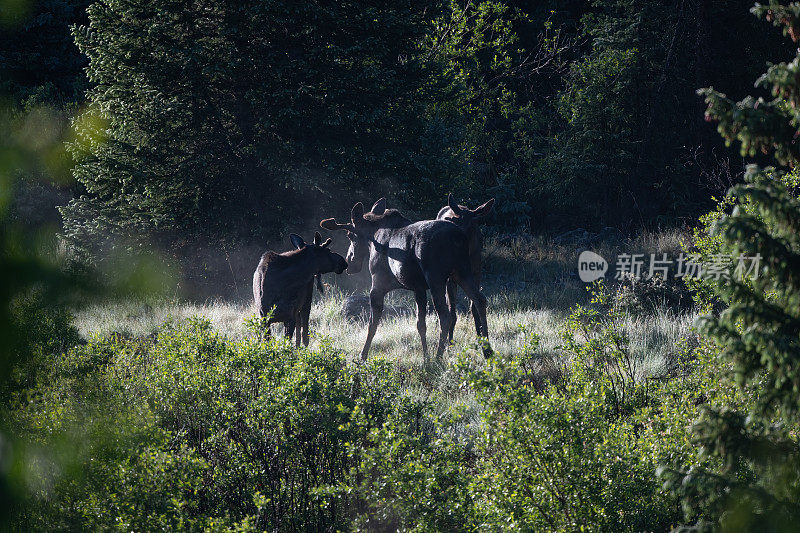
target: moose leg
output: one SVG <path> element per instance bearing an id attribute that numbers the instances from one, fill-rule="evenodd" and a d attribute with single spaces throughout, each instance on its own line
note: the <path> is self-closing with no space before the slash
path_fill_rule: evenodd
<path id="1" fill-rule="evenodd" d="M 471 300 L 470 307 L 470 311 L 473 317 L 474 322 L 476 331 L 479 336 L 487 336 L 487 333 L 484 332 L 483 325 L 480 317 L 480 313 L 475 302 Z"/>
<path id="2" fill-rule="evenodd" d="M 458 280 L 459 284 L 470 299 L 471 301 L 471 309 L 475 316 L 476 332 L 479 337 L 487 338 L 487 343 L 484 347 L 483 351 L 485 356 L 492 354 L 491 349 L 488 344 L 487 302 L 485 297 L 480 291 L 472 276 L 466 276 Z"/>
<path id="3" fill-rule="evenodd" d="M 448 337 L 452 320 L 446 297 L 446 283 L 439 286 L 431 286 L 431 290 L 434 307 L 438 315 L 440 323 L 440 335 L 437 350 L 437 358 L 441 358 L 448 343 Z"/>
<path id="4" fill-rule="evenodd" d="M 457 287 L 455 281 L 449 279 L 447 283 L 447 290 L 446 294 L 449 311 L 451 315 L 451 324 L 448 333 L 448 342 L 452 343 L 453 339 L 454 330 L 457 318 L 456 301 L 456 295 Z"/>
<path id="5" fill-rule="evenodd" d="M 423 355 L 424 360 L 427 360 L 426 320 L 427 306 L 427 291 L 415 292 L 415 296 L 417 308 L 417 329 L 421 339 Z"/>
<path id="6" fill-rule="evenodd" d="M 284 325 L 284 336 L 291 339 L 294 335 L 296 322 L 296 315 L 292 319 L 285 322 Z"/>
<path id="7" fill-rule="evenodd" d="M 367 358 L 371 344 L 383 311 L 384 306 L 385 292 L 376 290 L 373 288 L 370 293 L 370 317 L 367 337 L 361 353 L 361 360 L 365 361 Z"/>
<path id="8" fill-rule="evenodd" d="M 482 337 L 488 337 L 488 328 L 485 322 L 485 311 L 483 314 L 484 319 L 482 321 L 480 311 L 477 306 L 475 300 L 471 300 L 470 308 L 474 321 L 477 334 Z M 480 290 L 480 275 L 473 273 L 473 277 L 476 288 Z"/>
<path id="9" fill-rule="evenodd" d="M 307 347 L 309 344 L 309 323 L 310 311 L 312 303 L 312 297 L 310 293 L 302 308 L 300 312 L 299 322 L 302 333 L 302 339 L 303 345 Z M 300 342 L 298 338 L 298 347 Z"/>
<path id="10" fill-rule="evenodd" d="M 296 326 L 294 334 L 296 347 L 300 347 L 301 339 L 301 335 L 303 326 L 302 315 L 302 309 L 299 309 L 295 316 L 295 324 Z"/>

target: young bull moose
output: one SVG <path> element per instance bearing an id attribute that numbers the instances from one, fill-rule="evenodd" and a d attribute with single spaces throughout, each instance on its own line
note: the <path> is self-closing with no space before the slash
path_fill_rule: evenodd
<path id="1" fill-rule="evenodd" d="M 481 277 L 483 238 L 479 226 L 480 221 L 491 212 L 495 200 L 491 199 L 478 207 L 474 209 L 455 203 L 453 196 L 449 193 L 447 206 L 441 208 L 437 216 L 437 220 L 447 220 L 459 226 L 467 235 L 471 270 L 478 286 L 480 287 Z M 447 298 L 448 306 L 453 317 L 447 340 L 452 341 L 456 320 L 456 282 L 449 280 L 447 286 Z M 471 306 L 471 311 L 475 322 L 476 330 L 480 331 L 479 316 L 476 312 L 474 301 Z M 482 330 L 478 335 L 488 336 L 488 331 Z"/>
<path id="2" fill-rule="evenodd" d="M 313 244 L 306 244 L 300 236 L 291 233 L 290 238 L 296 249 L 288 252 L 280 253 L 269 251 L 263 254 L 253 277 L 253 289 L 254 299 L 260 317 L 266 317 L 272 308 L 272 315 L 265 324 L 267 336 L 272 323 L 284 323 L 286 336 L 291 338 L 298 323 L 305 331 L 303 342 L 308 345 L 307 323 L 315 277 L 323 273 L 334 272 L 340 274 L 347 268 L 347 264 L 342 256 L 329 250 L 330 238 L 322 244 L 320 234 L 316 231 Z M 296 339 L 296 345 L 300 345 L 300 334 Z"/>
<path id="3" fill-rule="evenodd" d="M 364 213 L 364 206 L 359 202 L 351 209 L 351 223 L 341 224 L 330 218 L 319 223 L 326 229 L 346 231 L 351 243 L 347 255 L 348 273 L 358 273 L 368 255 L 372 283 L 370 293 L 371 311 L 366 341 L 361 353 L 362 360 L 366 359 L 383 310 L 385 295 L 392 290 L 403 288 L 414 292 L 417 305 L 417 327 L 422 343 L 423 353 L 427 363 L 426 323 L 427 291 L 431 291 L 434 306 L 439 318 L 441 330 L 437 350 L 437 358 L 442 355 L 447 344 L 452 316 L 446 301 L 446 285 L 449 278 L 459 285 L 474 303 L 481 326 L 478 335 L 486 331 L 486 299 L 481 293 L 470 268 L 467 235 L 453 223 L 441 220 L 430 220 L 413 223 L 394 209 L 386 210 L 386 201 L 383 197 L 375 203 L 370 212 Z M 489 353 L 487 346 L 484 354 Z"/>

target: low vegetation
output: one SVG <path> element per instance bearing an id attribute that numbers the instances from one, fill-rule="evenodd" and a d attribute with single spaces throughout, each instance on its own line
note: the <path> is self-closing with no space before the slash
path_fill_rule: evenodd
<path id="1" fill-rule="evenodd" d="M 631 238 L 613 228 L 570 231 L 554 237 L 507 229 L 518 223 L 558 219 L 557 213 L 530 213 L 538 198 L 556 211 L 578 198 L 588 221 L 645 218 L 678 220 L 680 198 L 695 197 L 693 169 L 675 159 L 676 146 L 704 133 L 688 130 L 681 114 L 658 105 L 673 85 L 684 87 L 707 80 L 710 19 L 729 8 L 715 2 L 680 3 L 680 10 L 648 0 L 598 0 L 580 11 L 581 28 L 569 30 L 591 47 L 574 58 L 543 9 L 535 10 L 535 23 L 545 27 L 532 73 L 517 68 L 517 29 L 527 18 L 502 2 L 446 3 L 431 11 L 414 5 L 291 7 L 285 3 L 198 3 L 178 11 L 170 2 L 97 2 L 85 13 L 67 0 L 51 4 L 76 21 L 75 39 L 89 60 L 90 103 L 70 128 L 35 102 L 66 93 L 67 87 L 0 84 L 16 100 L 0 120 L 0 221 L 0 490 L 0 530 L 238 531 L 796 531 L 800 515 L 800 191 L 798 187 L 799 51 L 792 62 L 772 64 L 756 85 L 773 96 L 736 101 L 713 89 L 702 89 L 708 121 L 747 158 L 774 159 L 777 168 L 751 164 L 716 207 L 684 231 L 668 229 Z M 346 317 L 341 308 L 368 287 L 364 276 L 336 276 L 310 312 L 311 345 L 264 334 L 249 296 L 199 303 L 179 298 L 169 270 L 148 249 L 157 241 L 168 265 L 187 266 L 179 255 L 203 236 L 221 244 L 234 292 L 240 292 L 232 248 L 250 249 L 254 234 L 283 226 L 303 204 L 298 192 L 316 184 L 318 208 L 335 209 L 334 194 L 385 188 L 398 167 L 402 201 L 428 210 L 445 187 L 496 192 L 497 218 L 486 226 L 481 285 L 489 299 L 488 328 L 493 353 L 475 338 L 463 299 L 453 342 L 432 362 L 424 359 L 410 296 L 392 296 L 369 358 L 357 356 L 367 331 L 364 318 Z M 618 253 L 691 254 L 704 260 L 757 256 L 762 267 L 741 278 L 732 264 L 704 280 L 609 275 L 587 286 L 575 273 L 578 253 L 589 248 L 608 260 L 613 271 Z M 53 233 L 19 219 L 18 180 L 58 176 L 69 167 L 85 191 L 66 206 L 60 253 Z M 796 42 L 800 37 L 800 4 L 771 2 L 751 9 Z M 287 195 L 285 204 L 267 213 L 261 210 L 265 182 Z M 152 289 L 168 280 L 176 291 L 174 299 L 154 298 Z M 310 39 L 306 59 L 285 36 L 302 34 Z M 480 146 L 499 162 L 479 177 Z M 206 262 L 183 281 L 217 279 Z M 15 25 L 27 15 L 22 4 L 0 23 Z M 342 144 L 319 144 L 306 129 L 311 127 Z M 560 79 L 533 90 L 533 73 Z M 739 24 L 726 26 L 726 39 L 740 40 Z M 377 99 L 362 103 L 356 79 Z M 297 80 L 311 80 L 301 91 L 285 90 Z M 166 182 L 174 186 L 171 194 L 153 194 Z M 302 281 L 309 289 L 317 269 L 310 269 Z M 630 197 L 637 213 L 618 210 Z M 458 226 L 440 222 L 460 242 Z M 278 77 L 261 76 L 278 62 Z M 200 21 L 211 31 L 196 40 Z M 67 144 L 77 159 L 65 164 Z M 49 25 L 46 15 L 27 28 Z"/>
<path id="2" fill-rule="evenodd" d="M 570 275 L 573 248 L 548 242 L 502 245 L 490 238 L 486 263 L 494 359 L 485 360 L 475 344 L 471 316 L 460 315 L 453 344 L 444 357 L 425 368 L 412 313 L 388 319 L 375 338 L 375 355 L 364 365 L 356 361 L 367 325 L 340 314 L 344 290 L 332 286 L 311 310 L 311 347 L 295 349 L 288 339 L 261 340 L 252 304 L 120 301 L 84 308 L 73 320 L 84 341 L 52 356 L 29 376 L 31 396 L 19 392 L 9 415 L 30 450 L 38 450 L 42 464 L 60 464 L 64 471 L 37 486 L 18 525 L 27 529 L 73 528 L 150 530 L 168 528 L 232 530 L 407 529 L 425 530 L 540 529 L 662 530 L 680 522 L 677 502 L 655 479 L 655 468 L 664 457 L 688 457 L 693 453 L 687 435 L 700 374 L 698 341 L 691 328 L 694 311 L 642 307 L 636 314 L 622 308 L 621 285 L 587 287 Z M 553 273 L 552 300 L 528 307 L 547 279 L 538 269 Z M 651 237 L 626 245 L 679 245 L 680 235 L 656 240 Z M 81 436 L 79 447 L 52 445 L 51 435 Z M 559 290 L 576 296 L 582 305 L 559 309 Z M 392 301 L 397 308 L 413 310 L 411 297 Z M 525 284 L 525 291 L 510 291 L 512 283 Z M 113 513 L 103 511 L 113 501 Z"/>

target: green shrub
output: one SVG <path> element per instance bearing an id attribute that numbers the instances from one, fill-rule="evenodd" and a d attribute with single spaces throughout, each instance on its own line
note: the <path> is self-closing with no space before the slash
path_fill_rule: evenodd
<path id="1" fill-rule="evenodd" d="M 536 333 L 523 326 L 524 346 L 515 354 L 497 354 L 492 360 L 463 356 L 454 371 L 461 388 L 475 392 L 477 419 L 465 407 L 450 407 L 446 392 L 423 395 L 402 388 L 403 380 L 387 362 L 375 358 L 365 365 L 347 364 L 344 354 L 323 341 L 317 350 L 296 349 L 283 339 L 261 340 L 257 332 L 237 342 L 216 333 L 206 319 L 164 325 L 156 337 L 127 338 L 115 334 L 72 348 L 37 376 L 36 389 L 7 414 L 33 465 L 26 505 L 18 510 L 14 524 L 19 530 L 88 530 L 319 531 L 346 530 L 460 531 L 543 530 L 574 531 L 663 531 L 681 519 L 678 497 L 663 488 L 655 473 L 658 464 L 715 466 L 714 459 L 700 457 L 687 431 L 700 405 L 734 405 L 741 400 L 730 388 L 710 344 L 686 345 L 680 371 L 661 381 L 647 379 L 631 352 L 614 299 L 598 289 L 590 305 L 576 308 L 565 323 L 559 352 L 542 351 Z"/>
<path id="2" fill-rule="evenodd" d="M 369 441 L 370 428 L 378 427 L 391 411 L 399 393 L 390 366 L 378 359 L 363 367 L 346 364 L 343 354 L 325 343 L 318 351 L 296 350 L 283 340 L 259 341 L 256 336 L 235 343 L 214 332 L 207 320 L 193 319 L 178 325 L 166 325 L 155 340 L 100 338 L 72 350 L 38 387 L 37 396 L 12 414 L 27 442 L 47 444 L 46 435 L 80 436 L 70 450 L 72 467 L 47 482 L 43 481 L 17 522 L 26 529 L 50 529 L 53 523 L 65 529 L 120 529 L 129 530 L 184 529 L 328 530 L 345 528 L 354 512 L 355 497 L 340 494 L 331 488 L 343 481 Z"/>
<path id="3" fill-rule="evenodd" d="M 361 450 L 351 447 L 351 454 L 356 458 L 360 453 L 361 459 L 351 476 L 352 485 L 342 486 L 342 490 L 355 490 L 363 501 L 363 506 L 354 526 L 356 530 L 373 531 L 476 531 L 481 524 L 476 515 L 474 477 L 475 454 L 470 444 L 454 436 L 453 426 L 459 423 L 460 416 L 450 411 L 437 415 L 431 400 L 416 400 L 406 397 L 399 403 L 394 413 L 384 425 L 371 431 L 368 436 L 369 446 Z"/>
<path id="4" fill-rule="evenodd" d="M 715 199 L 716 205 L 714 209 L 699 218 L 699 224 L 693 229 L 692 246 L 687 252 L 699 254 L 701 260 L 707 262 L 711 260 L 714 255 L 725 253 L 725 244 L 722 235 L 714 231 L 714 227 L 730 215 L 734 208 L 765 223 L 768 228 L 772 229 L 770 221 L 764 219 L 757 206 L 746 197 L 737 198 L 730 194 L 720 199 Z M 716 280 L 712 279 L 687 277 L 683 279 L 689 289 L 695 302 L 699 307 L 719 312 L 725 307 L 725 303 L 719 298 L 716 289 Z M 800 168 L 787 172 L 777 172 L 769 168 L 759 179 L 765 182 L 773 181 L 781 185 L 792 198 L 800 198 Z"/>
<path id="5" fill-rule="evenodd" d="M 616 286 L 614 297 L 616 305 L 621 311 L 636 315 L 642 315 L 651 314 L 659 310 L 670 310 L 676 313 L 693 308 L 693 301 L 691 295 L 683 283 L 667 280 L 657 275 L 649 279 L 632 276 L 625 276 Z"/>
<path id="6" fill-rule="evenodd" d="M 576 358 L 562 382 L 538 394 L 532 387 L 533 378 L 520 359 L 499 357 L 489 360 L 483 369 L 469 371 L 469 381 L 484 405 L 482 419 L 487 429 L 481 442 L 480 472 L 473 485 L 480 493 L 480 513 L 484 518 L 484 526 L 492 530 L 555 531 L 633 531 L 662 529 L 673 519 L 674 513 L 655 479 L 653 457 L 642 444 L 633 419 L 620 417 L 610 397 L 614 395 L 611 380 L 593 371 L 585 358 Z"/>
<path id="7" fill-rule="evenodd" d="M 467 432 L 459 430 L 465 422 L 458 411 L 439 409 L 436 399 L 416 400 L 405 398 L 385 424 L 369 432 L 370 445 L 359 451 L 361 459 L 340 491 L 358 493 L 364 504 L 356 528 L 366 530 L 439 531 L 664 531 L 681 521 L 679 500 L 662 486 L 656 474 L 657 465 L 668 460 L 687 466 L 699 460 L 690 438 L 689 427 L 702 403 L 732 402 L 735 393 L 723 379 L 713 351 L 707 344 L 685 344 L 679 372 L 664 376 L 646 376 L 631 352 L 621 325 L 620 308 L 603 288 L 596 289 L 590 306 L 577 306 L 565 323 L 560 357 L 540 350 L 538 336 L 523 326 L 525 344 L 517 354 L 500 354 L 480 364 L 465 354 L 458 363 L 464 387 L 473 390 L 480 405 L 480 417 Z"/>
<path id="8" fill-rule="evenodd" d="M 661 472 L 665 482 L 683 501 L 686 522 L 695 522 L 698 530 L 748 531 L 760 526 L 770 531 L 794 531 L 800 514 L 800 483 L 800 454 L 797 436 L 800 425 L 798 390 L 799 377 L 797 355 L 799 350 L 797 261 L 800 242 L 797 235 L 800 204 L 781 183 L 759 177 L 760 169 L 752 166 L 747 173 L 748 184 L 736 187 L 732 192 L 752 209 L 740 209 L 715 225 L 712 235 L 722 241 L 722 249 L 737 254 L 763 253 L 765 266 L 759 277 L 744 281 L 733 280 L 715 286 L 715 292 L 728 307 L 718 316 L 706 316 L 702 322 L 703 330 L 718 359 L 728 369 L 723 378 L 728 387 L 739 386 L 733 401 L 703 407 L 692 426 L 693 443 L 698 449 L 696 462 L 682 467 L 667 462 Z"/>
<path id="9" fill-rule="evenodd" d="M 22 390 L 34 384 L 36 375 L 48 366 L 53 364 L 54 359 L 71 347 L 81 342 L 80 335 L 72 323 L 72 315 L 63 306 L 56 302 L 48 301 L 41 288 L 32 288 L 18 294 L 11 299 L 9 307 L 12 326 L 19 331 L 26 332 L 23 340 L 8 347 L 13 353 L 9 360 L 25 362 L 12 367 L 8 383 L 3 384 L 7 389 L 6 393 Z"/>

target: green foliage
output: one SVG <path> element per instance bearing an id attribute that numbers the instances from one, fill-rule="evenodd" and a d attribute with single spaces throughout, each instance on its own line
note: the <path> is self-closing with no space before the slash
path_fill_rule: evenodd
<path id="1" fill-rule="evenodd" d="M 796 184 L 796 176 L 786 176 L 784 171 L 750 165 L 745 183 L 730 190 L 736 206 L 730 215 L 717 220 L 711 228 L 711 238 L 705 243 L 735 255 L 762 256 L 763 266 L 757 277 L 747 280 L 732 279 L 715 287 L 716 293 L 728 307 L 717 317 L 708 317 L 702 322 L 704 332 L 714 343 L 719 359 L 729 365 L 732 379 L 752 398 L 747 406 L 719 406 L 706 408 L 693 426 L 694 440 L 701 448 L 701 457 L 716 459 L 714 467 L 695 465 L 688 470 L 668 469 L 663 473 L 667 484 L 683 498 L 688 520 L 697 520 L 696 530 L 751 530 L 756 527 L 774 531 L 793 531 L 800 516 L 800 456 L 796 434 L 800 421 L 800 370 L 797 366 L 797 355 L 800 351 L 800 287 L 796 276 L 800 269 L 800 203 L 785 184 Z M 775 98 L 769 102 L 747 98 L 736 104 L 710 89 L 705 90 L 709 117 L 719 121 L 719 131 L 729 142 L 739 140 L 746 155 L 758 150 L 773 153 L 780 163 L 796 162 L 793 137 L 796 133 L 796 81 L 777 75 L 792 67 L 782 64 L 773 66 L 758 83 L 772 87 Z M 796 40 L 795 28 L 798 24 L 796 3 L 785 7 L 773 1 L 768 8 L 758 6 L 752 11 L 786 27 L 785 33 Z"/>
<path id="2" fill-rule="evenodd" d="M 680 520 L 677 498 L 663 488 L 655 473 L 658 464 L 719 466 L 720 458 L 701 456 L 691 443 L 688 428 L 701 405 L 739 407 L 745 399 L 724 376 L 712 344 L 683 344 L 665 374 L 648 375 L 630 348 L 622 312 L 607 291 L 598 288 L 590 305 L 574 309 L 564 326 L 562 345 L 555 353 L 544 349 L 534 331 L 522 326 L 520 351 L 483 361 L 467 351 L 456 369 L 423 377 L 438 380 L 456 379 L 458 388 L 476 393 L 475 410 L 452 406 L 445 390 L 424 393 L 386 361 L 376 359 L 365 365 L 347 364 L 343 354 L 324 341 L 317 350 L 296 349 L 283 339 L 260 341 L 258 319 L 247 320 L 252 330 L 247 338 L 235 342 L 215 332 L 206 319 L 164 324 L 156 336 L 94 338 L 56 358 L 35 375 L 36 382 L 4 413 L 32 464 L 59 466 L 32 468 L 26 476 L 26 496 L 14 517 L 17 529 L 74 529 L 307 530 L 499 531 L 512 530 L 662 531 Z"/>
<path id="3" fill-rule="evenodd" d="M 73 466 L 37 492 L 20 519 L 26 528 L 47 529 L 53 524 L 84 529 L 124 528 L 138 530 L 168 529 L 317 530 L 345 526 L 354 496 L 337 494 L 330 488 L 342 482 L 368 440 L 368 432 L 388 416 L 399 394 L 389 366 L 377 360 L 362 368 L 347 365 L 341 353 L 326 345 L 317 351 L 295 350 L 286 342 L 249 339 L 233 343 L 213 332 L 208 321 L 191 319 L 186 324 L 166 326 L 155 340 L 96 339 L 72 351 L 36 384 L 36 401 L 24 402 L 13 415 L 21 435 L 27 442 L 47 444 L 46 434 L 73 435 L 86 428 L 79 451 L 72 458 Z M 58 445 L 45 453 L 58 453 Z"/>
<path id="4" fill-rule="evenodd" d="M 12 369 L 8 382 L 3 384 L 7 388 L 1 396 L 6 397 L 13 390 L 25 389 L 34 385 L 36 374 L 42 370 L 44 366 L 51 363 L 53 358 L 57 357 L 73 346 L 80 343 L 79 333 L 72 323 L 72 314 L 60 305 L 54 306 L 47 301 L 41 288 L 33 288 L 28 291 L 15 295 L 10 303 L 12 328 L 25 333 L 24 337 L 8 340 L 14 343 L 7 347 L 12 354 L 9 360 L 17 362 Z"/>
<path id="5" fill-rule="evenodd" d="M 672 518 L 668 498 L 661 492 L 653 475 L 654 463 L 632 417 L 625 416 L 643 397 L 636 392 L 644 387 L 631 374 L 623 339 L 606 320 L 594 311 L 580 308 L 574 312 L 565 328 L 565 350 L 574 358 L 562 380 L 538 393 L 533 386 L 536 380 L 531 359 L 520 357 L 495 357 L 484 368 L 468 372 L 468 379 L 483 404 L 482 420 L 491 431 L 486 432 L 480 442 L 481 450 L 480 472 L 473 486 L 480 487 L 482 519 L 494 529 L 569 531 L 636 531 L 662 529 Z"/>
<path id="6" fill-rule="evenodd" d="M 722 253 L 723 245 L 721 237 L 713 233 L 711 229 L 717 222 L 728 216 L 734 203 L 734 198 L 727 195 L 720 200 L 712 198 L 716 204 L 713 210 L 699 217 L 697 226 L 692 230 L 692 251 L 696 250 L 702 261 L 709 261 L 714 255 Z M 715 285 L 714 280 L 694 277 L 685 277 L 684 282 L 690 291 L 693 299 L 697 306 L 704 310 L 717 308 L 721 303 L 715 292 Z"/>
<path id="7" fill-rule="evenodd" d="M 556 115 L 546 115 L 540 107 L 525 120 L 525 130 L 519 133 L 532 144 L 538 131 L 547 131 L 543 143 L 536 141 L 536 150 L 520 151 L 517 175 L 530 193 L 529 202 L 542 208 L 544 220 L 563 225 L 615 225 L 621 228 L 632 223 L 643 226 L 669 221 L 706 207 L 706 197 L 697 194 L 697 178 L 694 165 L 713 165 L 714 153 L 721 154 L 711 128 L 699 119 L 695 88 L 715 82 L 734 92 L 748 90 L 743 80 L 752 78 L 781 45 L 773 36 L 755 35 L 751 22 L 742 16 L 749 4 L 747 0 L 686 3 L 643 0 L 596 0 L 578 14 L 581 24 L 576 45 L 563 55 L 570 60 L 550 98 Z"/>
<path id="8" fill-rule="evenodd" d="M 610 297 L 602 285 L 598 285 L 593 291 L 591 307 L 577 306 L 566 321 L 563 334 L 564 348 L 576 358 L 577 364 L 573 371 L 584 374 L 586 380 L 591 382 L 606 381 L 609 404 L 616 414 L 629 413 L 641 406 L 646 397 L 646 384 L 641 381 L 641 371 L 637 366 L 639 362 L 631 352 L 627 334 L 619 325 L 621 308 L 612 304 Z"/>
<path id="9" fill-rule="evenodd" d="M 5 98 L 11 98 L 12 102 L 30 107 L 34 105 L 47 104 L 59 107 L 68 107 L 79 101 L 86 86 L 86 80 L 82 70 L 85 66 L 85 58 L 78 51 L 69 32 L 70 25 L 84 22 L 84 11 L 90 2 L 86 0 L 52 0 L 45 2 L 35 2 L 31 0 L 6 0 L 0 6 L 0 29 L 0 94 Z M 4 15 L 13 13 L 18 10 L 14 21 L 4 21 Z"/>
<path id="10" fill-rule="evenodd" d="M 724 405 L 705 409 L 693 425 L 694 441 L 701 447 L 701 456 L 715 459 L 719 463 L 712 469 L 694 465 L 689 471 L 665 470 L 665 479 L 684 499 L 688 519 L 699 519 L 696 528 L 747 530 L 757 524 L 775 531 L 792 531 L 800 512 L 796 503 L 800 494 L 797 482 L 800 464 L 796 434 L 799 420 L 797 352 L 800 348 L 798 321 L 797 255 L 800 248 L 797 236 L 800 204 L 779 180 L 773 179 L 771 169 L 764 173 L 752 166 L 748 174 L 749 183 L 731 190 L 737 206 L 732 215 L 717 221 L 712 230 L 722 249 L 731 253 L 763 256 L 763 269 L 755 279 L 731 282 L 714 288 L 727 307 L 718 317 L 705 318 L 702 329 L 714 342 L 716 357 L 730 365 L 729 380 L 738 384 L 750 399 L 747 405 Z"/>
<path id="11" fill-rule="evenodd" d="M 566 87 L 559 93 L 557 109 L 560 116 L 566 123 L 565 130 L 553 138 L 547 155 L 538 163 L 539 179 L 536 186 L 548 200 L 563 209 L 575 211 L 572 206 L 581 205 L 583 213 L 574 213 L 580 223 L 596 223 L 600 220 L 622 223 L 620 216 L 633 217 L 631 207 L 621 209 L 624 202 L 646 202 L 641 173 L 642 143 L 648 133 L 641 128 L 653 105 L 656 90 L 652 83 L 657 75 L 655 57 L 665 45 L 651 26 L 657 19 L 660 25 L 669 15 L 669 7 L 654 2 L 622 1 L 596 2 L 597 11 L 584 16 L 587 37 L 594 42 L 591 51 L 572 64 L 566 78 Z M 597 199 L 588 205 L 579 198 Z"/>
<path id="12" fill-rule="evenodd" d="M 10 87 L 17 77 L 4 78 L 0 91 L 0 279 L 0 412 L 4 412 L 24 388 L 31 384 L 40 370 L 61 351 L 77 340 L 76 330 L 69 324 L 70 316 L 65 309 L 66 304 L 75 302 L 77 296 L 94 290 L 85 275 L 65 271 L 62 259 L 53 249 L 52 232 L 23 225 L 13 215 L 14 198 L 22 180 L 38 178 L 46 182 L 63 179 L 67 165 L 62 140 L 65 133 L 54 109 L 35 105 L 25 112 L 15 105 L 15 99 L 24 96 L 17 92 L 9 102 L 5 90 L 24 90 L 21 85 Z M 36 463 L 17 439 L 12 427 L 5 416 L 0 416 L 0 462 L 4 466 L 0 471 L 0 528 L 7 528 L 10 514 L 24 500 L 26 479 Z M 12 70 L 8 63 L 17 60 L 14 54 L 0 55 L 0 68 Z M 14 36 L 19 29 L 16 22 L 8 31 Z M 2 39 L 7 39 L 8 35 L 4 27 Z"/>
<path id="13" fill-rule="evenodd" d="M 62 209 L 68 241 L 80 250 L 96 256 L 120 243 L 132 248 L 156 244 L 188 255 L 198 242 L 252 243 L 282 228 L 299 225 L 331 209 L 347 209 L 355 197 L 380 196 L 391 190 L 400 205 L 420 215 L 436 211 L 449 190 L 470 203 L 483 199 L 478 191 L 507 190 L 512 218 L 496 217 L 496 223 L 509 229 L 551 221 L 563 225 L 640 223 L 693 214 L 706 199 L 696 193 L 684 160 L 691 149 L 707 142 L 707 125 L 695 119 L 695 88 L 708 80 L 739 90 L 741 73 L 751 74 L 776 48 L 771 38 L 748 48 L 745 62 L 728 58 L 750 28 L 733 15 L 737 7 L 715 0 L 691 9 L 683 3 L 640 0 L 523 3 L 493 0 L 313 5 L 207 2 L 187 6 L 161 1 L 95 2 L 84 21 L 81 3 L 59 2 L 36 22 L 45 26 L 62 17 L 74 23 L 74 40 L 88 60 L 88 105 L 77 129 L 87 136 L 109 141 L 75 148 L 77 197 Z M 62 86 L 61 69 L 72 72 L 72 56 L 64 51 L 55 74 L 36 73 Z"/>
<path id="14" fill-rule="evenodd" d="M 248 240 L 298 219 L 308 202 L 339 206 L 340 191 L 371 192 L 388 184 L 405 200 L 419 206 L 449 181 L 460 141 L 447 116 L 431 107 L 449 79 L 437 69 L 437 60 L 420 54 L 429 15 L 418 2 L 385 2 L 368 6 L 359 4 L 231 3 L 208 1 L 189 6 L 165 0 L 97 3 L 88 8 L 89 24 L 74 28 L 75 42 L 89 58 L 88 76 L 94 87 L 88 92 L 90 109 L 108 122 L 102 129 L 109 142 L 77 152 L 76 178 L 85 191 L 64 210 L 67 237 L 75 244 L 96 252 L 110 235 L 139 242 L 141 235 L 165 239 L 165 244 L 181 246 L 196 243 L 196 238 Z"/>
<path id="15" fill-rule="evenodd" d="M 474 391 L 480 403 L 480 425 L 464 434 L 462 412 L 437 408 L 435 399 L 404 400 L 384 425 L 369 432 L 369 446 L 341 491 L 358 494 L 365 500 L 356 527 L 365 530 L 442 531 L 665 531 L 682 519 L 677 499 L 656 477 L 656 465 L 667 462 L 687 468 L 692 465 L 720 466 L 719 458 L 702 456 L 692 443 L 689 428 L 702 406 L 741 407 L 749 400 L 725 377 L 730 368 L 720 364 L 713 343 L 680 346 L 673 366 L 663 375 L 647 376 L 634 361 L 622 327 L 620 311 L 605 289 L 597 288 L 591 306 L 576 308 L 564 326 L 562 351 L 554 357 L 541 349 L 537 335 L 523 328 L 525 344 L 517 354 L 500 354 L 478 365 L 467 354 L 458 362 L 464 384 Z"/>
<path id="16" fill-rule="evenodd" d="M 475 531 L 479 525 L 475 500 L 480 489 L 475 484 L 475 454 L 470 445 L 457 437 L 457 429 L 460 415 L 451 411 L 436 414 L 434 401 L 403 398 L 387 421 L 381 426 L 370 431 L 368 435 L 369 446 L 365 450 L 350 449 L 351 456 L 361 455 L 360 461 L 351 473 L 351 484 L 342 486 L 340 490 L 356 492 L 364 503 L 354 524 L 355 530 L 452 531 Z"/>
<path id="17" fill-rule="evenodd" d="M 510 229 L 516 232 L 523 231 L 530 228 L 530 218 L 531 209 L 512 181 L 500 177 L 497 185 L 487 189 L 487 194 L 496 199 L 496 207 L 494 209 L 494 218 L 500 227 Z"/>
<path id="18" fill-rule="evenodd" d="M 517 354 L 500 354 L 480 365 L 465 357 L 459 363 L 464 381 L 480 401 L 480 423 L 473 438 L 463 435 L 461 412 L 437 410 L 435 402 L 405 400 L 383 426 L 370 432 L 371 444 L 343 490 L 360 494 L 366 502 L 356 526 L 362 529 L 392 529 L 422 531 L 519 531 L 664 531 L 679 522 L 681 515 L 678 500 L 656 477 L 656 465 L 667 462 L 687 468 L 692 465 L 719 466 L 719 458 L 701 456 L 691 441 L 689 428 L 702 405 L 736 407 L 747 405 L 748 399 L 725 378 L 730 368 L 720 364 L 713 343 L 680 346 L 671 367 L 662 375 L 648 376 L 631 352 L 622 324 L 622 313 L 606 290 L 597 288 L 591 306 L 575 308 L 564 327 L 562 351 L 555 356 L 541 350 L 537 335 L 523 328 L 525 344 Z"/>
<path id="19" fill-rule="evenodd" d="M 737 196 L 733 194 L 728 194 L 719 200 L 715 199 L 716 205 L 714 209 L 699 218 L 699 224 L 692 230 L 692 248 L 686 252 L 699 254 L 700 260 L 707 262 L 711 261 L 714 255 L 725 253 L 725 242 L 722 235 L 714 230 L 715 226 L 731 214 L 734 208 L 755 218 L 770 227 L 772 223 L 762 216 L 757 206 L 750 201 L 748 196 Z M 698 306 L 705 309 L 718 309 L 724 305 L 717 294 L 715 280 L 701 278 L 685 277 L 684 282 L 691 291 L 693 299 Z M 768 167 L 761 176 L 755 170 L 750 175 L 751 179 L 772 182 L 780 183 L 794 199 L 800 195 L 800 188 L 798 184 L 800 173 L 797 169 L 787 172 L 778 172 Z"/>

